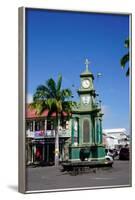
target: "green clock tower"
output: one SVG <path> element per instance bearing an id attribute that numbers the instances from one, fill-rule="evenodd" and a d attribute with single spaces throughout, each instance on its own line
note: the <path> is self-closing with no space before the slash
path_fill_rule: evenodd
<path id="1" fill-rule="evenodd" d="M 87 58 L 85 62 L 86 68 L 84 72 L 80 74 L 80 79 L 81 85 L 79 89 L 78 90 L 78 94 L 80 98 L 80 102 L 78 104 L 76 108 L 74 108 L 72 115 L 72 128 L 71 143 L 69 146 L 69 160 L 74 161 L 85 161 L 83 160 L 92 161 L 92 160 L 97 161 L 104 160 L 105 158 L 105 148 L 103 144 L 102 143 L 102 118 L 103 114 L 101 111 L 101 105 L 98 105 L 100 104 L 96 102 L 96 97 L 97 95 L 95 91 L 93 83 L 94 79 L 94 77 L 92 73 L 88 70 L 89 62 Z"/>

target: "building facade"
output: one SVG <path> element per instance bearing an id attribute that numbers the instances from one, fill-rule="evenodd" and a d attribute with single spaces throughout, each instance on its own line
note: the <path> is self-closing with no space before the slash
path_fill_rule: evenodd
<path id="1" fill-rule="evenodd" d="M 27 107 L 26 118 L 26 164 L 28 165 L 32 164 L 53 165 L 54 163 L 55 142 L 55 136 L 54 123 L 55 113 L 54 113 L 50 116 L 48 116 L 48 112 L 44 111 L 40 117 L 35 114 L 36 113 L 34 109 L 29 109 L 31 108 Z M 66 155 L 66 145 L 70 139 L 71 137 L 71 121 L 67 120 L 67 117 L 65 116 L 59 127 L 59 155 L 59 160 L 63 160 Z"/>
<path id="2" fill-rule="evenodd" d="M 130 141 L 129 136 L 127 133 L 126 129 L 124 128 L 119 128 L 115 129 L 103 129 L 103 138 L 104 144 L 107 150 L 108 149 L 118 149 L 118 150 L 122 147 L 124 147 L 128 145 L 128 146 L 130 145 Z"/>

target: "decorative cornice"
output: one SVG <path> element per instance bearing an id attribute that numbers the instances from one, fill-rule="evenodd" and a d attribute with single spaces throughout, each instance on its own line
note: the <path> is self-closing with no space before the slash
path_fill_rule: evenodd
<path id="1" fill-rule="evenodd" d="M 77 93 L 78 92 L 80 94 L 88 94 L 86 93 L 94 94 L 95 92 L 95 90 L 93 89 L 78 89 Z"/>

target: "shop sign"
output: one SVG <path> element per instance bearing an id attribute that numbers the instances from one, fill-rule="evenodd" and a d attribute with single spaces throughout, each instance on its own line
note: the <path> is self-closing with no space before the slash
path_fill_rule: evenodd
<path id="1" fill-rule="evenodd" d="M 34 133 L 35 138 L 39 137 L 37 138 L 41 137 L 44 137 L 44 131 L 42 130 L 38 131 L 35 131 L 35 135 Z"/>
<path id="2" fill-rule="evenodd" d="M 46 136 L 49 137 L 55 137 L 55 130 L 47 130 L 46 132 Z"/>
<path id="3" fill-rule="evenodd" d="M 29 138 L 34 138 L 34 132 L 33 132 L 29 130 L 27 130 L 26 133 L 26 137 Z"/>

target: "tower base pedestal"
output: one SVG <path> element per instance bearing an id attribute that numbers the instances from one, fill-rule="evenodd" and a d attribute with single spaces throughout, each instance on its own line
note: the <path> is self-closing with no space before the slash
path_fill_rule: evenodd
<path id="1" fill-rule="evenodd" d="M 69 147 L 69 161 L 94 161 L 105 160 L 105 147 L 102 145 L 84 145 L 86 146 L 80 145 L 76 146 L 72 145 L 70 146 Z"/>

